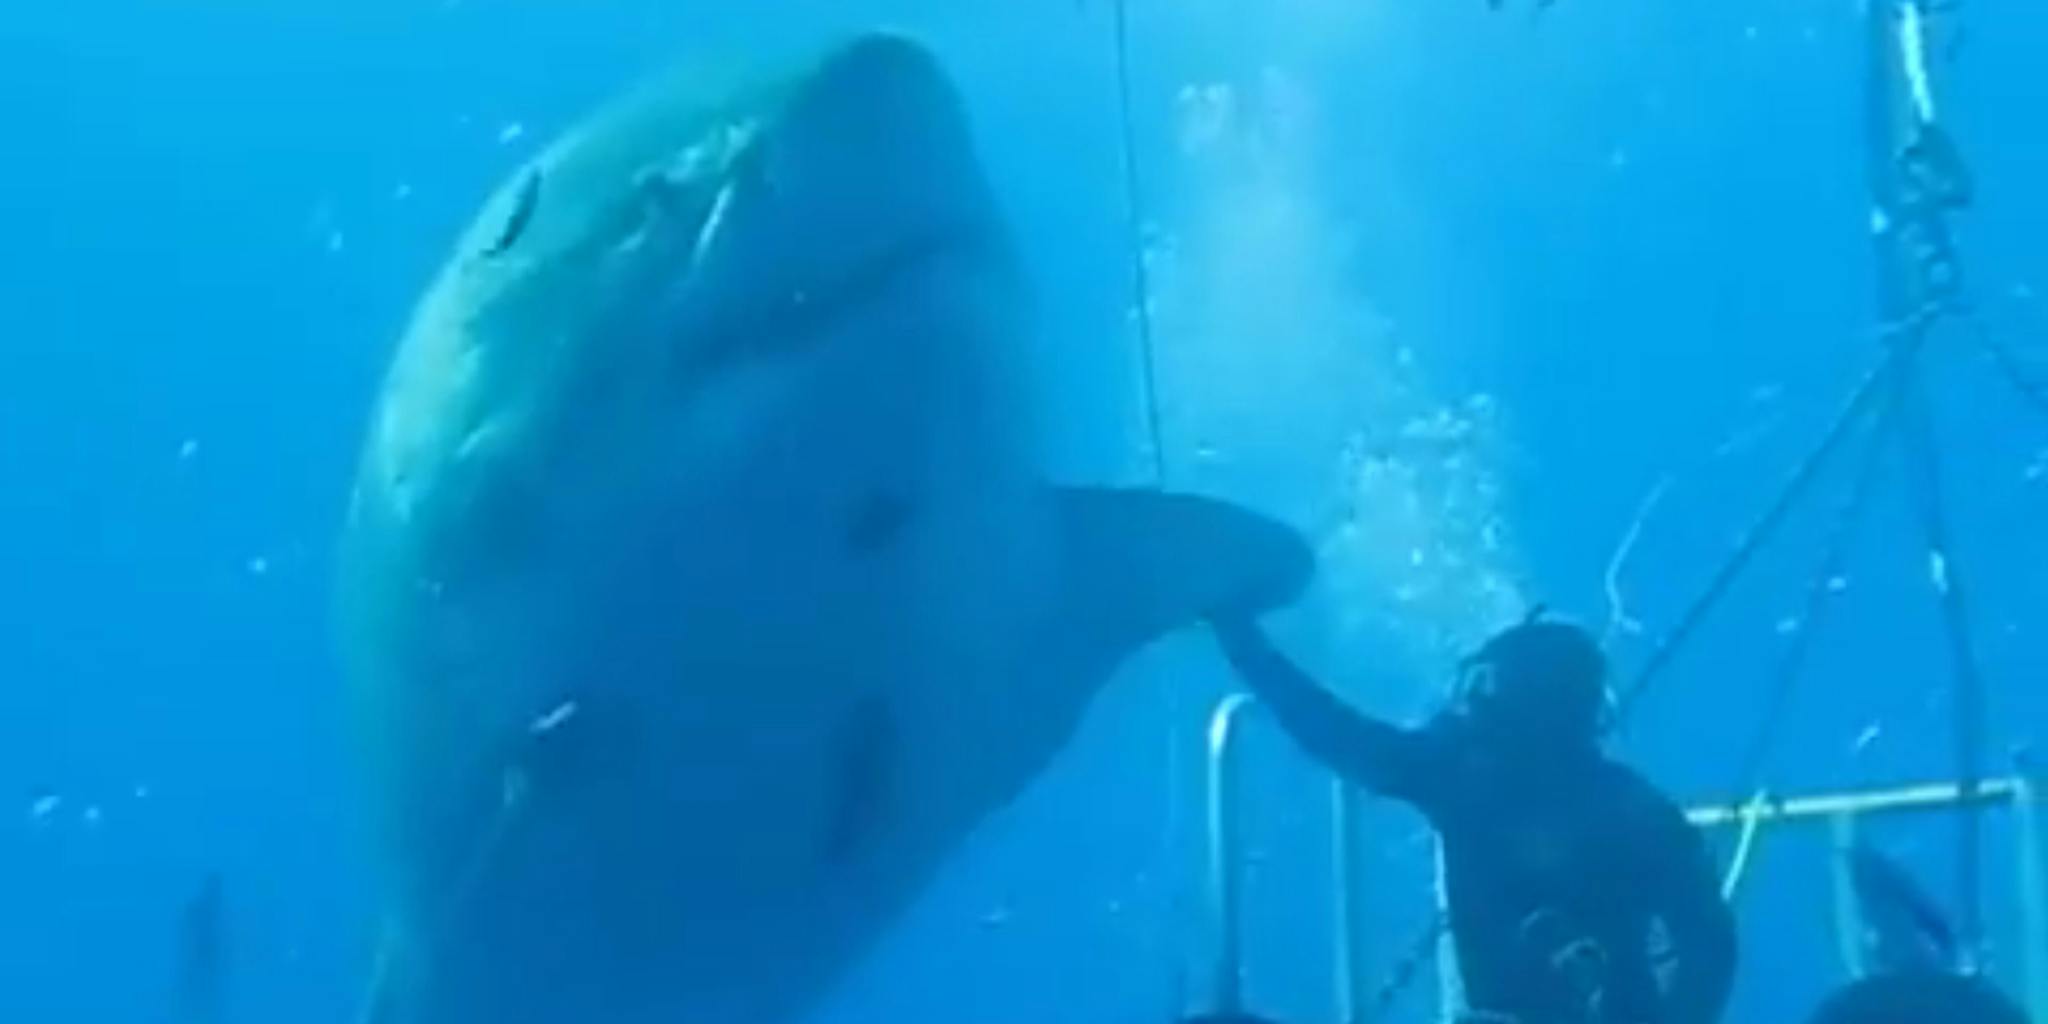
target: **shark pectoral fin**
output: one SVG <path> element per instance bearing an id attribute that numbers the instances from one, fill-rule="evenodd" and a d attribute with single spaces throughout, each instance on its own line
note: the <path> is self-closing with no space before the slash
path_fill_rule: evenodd
<path id="1" fill-rule="evenodd" d="M 1079 628 L 1108 645 L 1114 658 L 1169 631 L 1218 615 L 1252 615 L 1294 602 L 1314 574 L 1314 555 L 1305 538 L 1294 529 L 1236 504 L 1197 496 L 1146 490 L 1064 488 L 1057 491 L 1067 568 L 1067 607 L 1080 618 Z"/>

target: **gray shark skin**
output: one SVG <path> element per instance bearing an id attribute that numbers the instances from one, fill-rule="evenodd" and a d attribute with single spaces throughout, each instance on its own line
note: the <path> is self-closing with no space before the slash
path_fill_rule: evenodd
<path id="1" fill-rule="evenodd" d="M 342 635 L 389 908 L 388 936 L 364 1019 L 382 1024 L 775 1024 L 804 1014 L 890 924 L 970 832 L 1019 793 L 1066 743 L 1089 701 L 1135 648 L 1217 610 L 1259 611 L 1294 599 L 1312 568 L 1294 532 L 1235 507 L 1190 496 L 1049 487 L 1031 459 L 1029 407 L 1014 366 L 1030 342 L 1025 290 L 957 94 L 931 54 L 900 36 L 850 39 L 782 80 L 728 88 L 682 75 L 574 128 L 498 190 L 420 302 L 379 397 L 345 527 L 339 567 Z"/>

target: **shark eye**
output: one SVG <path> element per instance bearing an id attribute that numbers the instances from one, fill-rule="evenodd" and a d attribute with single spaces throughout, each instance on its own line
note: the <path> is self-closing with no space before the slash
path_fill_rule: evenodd
<path id="1" fill-rule="evenodd" d="M 521 181 L 512 206 L 496 237 L 482 252 L 487 257 L 495 257 L 505 254 L 516 244 L 530 224 L 539 204 L 542 179 L 541 173 L 537 168 L 528 171 Z"/>

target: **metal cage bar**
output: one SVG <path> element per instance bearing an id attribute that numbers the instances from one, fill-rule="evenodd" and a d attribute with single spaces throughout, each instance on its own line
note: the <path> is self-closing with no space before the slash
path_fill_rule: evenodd
<path id="1" fill-rule="evenodd" d="M 1218 1015 L 1242 1013 L 1243 1003 L 1242 901 L 1243 841 L 1238 815 L 1236 745 L 1238 719 L 1256 703 L 1248 694 L 1235 694 L 1221 702 L 1211 714 L 1207 731 L 1206 798 L 1207 874 L 1206 885 L 1216 946 L 1216 959 L 1211 972 L 1210 1009 Z"/>
<path id="2" fill-rule="evenodd" d="M 2048 1022 L 2048 842 L 2044 842 L 2040 777 L 2024 766 L 2014 795 L 2015 825 L 2019 850 L 2017 888 L 2023 933 L 2020 948 L 2025 996 L 2031 1021 Z"/>
<path id="3" fill-rule="evenodd" d="M 1206 803 L 1207 840 L 1206 883 L 1217 955 L 1210 972 L 1210 1012 L 1220 1014 L 1244 1013 L 1243 881 L 1245 853 L 1241 819 L 1238 741 L 1246 716 L 1259 707 L 1248 694 L 1235 694 L 1219 703 L 1211 714 L 1207 730 Z M 1364 901 L 1360 792 L 1333 777 L 1331 784 L 1332 832 L 1331 861 L 1334 890 L 1333 969 L 1336 1001 L 1344 1024 L 1364 1024 L 1373 1010 L 1372 987 L 1365 954 L 1368 917 Z"/>
<path id="4" fill-rule="evenodd" d="M 1744 804 L 1737 819 L 1740 825 L 1736 846 L 1723 877 L 1722 899 L 1731 903 L 1735 900 L 1752 864 L 1757 842 L 1764 820 L 1763 811 L 1769 804 L 1768 792 L 1759 791 L 1750 801 Z"/>
<path id="5" fill-rule="evenodd" d="M 1858 818 L 1853 812 L 1837 811 L 1827 816 L 1831 845 L 1829 871 L 1836 946 L 1844 973 L 1852 979 L 1865 977 L 1868 969 L 1865 947 L 1865 922 L 1861 904 L 1856 892 L 1851 856 L 1856 846 Z"/>

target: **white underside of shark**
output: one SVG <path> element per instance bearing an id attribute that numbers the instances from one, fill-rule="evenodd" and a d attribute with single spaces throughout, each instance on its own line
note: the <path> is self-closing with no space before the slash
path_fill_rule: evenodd
<path id="1" fill-rule="evenodd" d="M 801 1016 L 890 923 L 970 831 L 1016 795 L 1066 743 L 1086 705 L 1126 656 L 1155 637 L 1223 608 L 1256 609 L 1289 600 L 1306 579 L 1309 556 L 1291 531 L 1228 505 L 1185 496 L 1050 487 L 1032 465 L 1029 405 L 1015 383 L 1029 325 L 1016 268 L 954 92 L 930 54 L 896 36 L 850 41 L 785 81 L 723 92 L 686 78 L 625 103 L 567 135 L 501 189 L 422 301 L 382 393 L 349 515 L 341 565 L 345 636 L 390 899 L 390 937 L 368 1018 L 376 1024 L 769 1024 Z"/>

